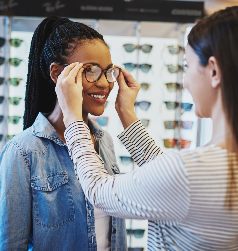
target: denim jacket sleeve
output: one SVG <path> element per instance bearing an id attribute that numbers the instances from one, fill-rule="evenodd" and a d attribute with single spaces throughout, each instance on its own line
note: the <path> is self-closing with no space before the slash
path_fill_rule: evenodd
<path id="1" fill-rule="evenodd" d="M 31 210 L 30 175 L 29 161 L 28 160 L 27 155 L 21 147 L 16 142 L 10 141 L 4 148 L 0 156 L 0 251 L 11 250 L 27 250 L 28 243 L 31 224 Z"/>

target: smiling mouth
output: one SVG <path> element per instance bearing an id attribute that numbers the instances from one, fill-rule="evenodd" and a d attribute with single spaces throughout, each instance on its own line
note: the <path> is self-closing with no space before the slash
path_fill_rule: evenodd
<path id="1" fill-rule="evenodd" d="M 90 96 L 94 98 L 94 99 L 103 100 L 106 98 L 106 95 L 92 94 L 87 94 Z"/>

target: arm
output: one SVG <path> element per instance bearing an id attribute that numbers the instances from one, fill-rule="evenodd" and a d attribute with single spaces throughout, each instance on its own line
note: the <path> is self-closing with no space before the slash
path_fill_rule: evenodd
<path id="1" fill-rule="evenodd" d="M 94 150 L 93 145 L 91 141 L 89 129 L 85 123 L 81 121 L 77 121 L 70 124 L 70 126 L 66 129 L 65 134 L 66 141 L 69 148 L 69 152 L 75 166 L 75 171 L 84 191 L 86 196 L 92 204 L 108 213 L 108 214 L 126 218 L 135 218 L 157 220 L 169 220 L 178 221 L 186 216 L 189 206 L 189 186 L 184 166 L 180 157 L 178 154 L 166 154 L 160 155 L 152 161 L 143 165 L 144 168 L 139 168 L 132 172 L 122 175 L 110 176 L 103 167 L 103 163 L 101 159 Z"/>
<path id="2" fill-rule="evenodd" d="M 24 153 L 20 147 L 12 142 L 4 148 L 0 156 L 0 226 L 0 250 L 4 251 L 11 250 L 27 250 L 28 242 L 30 234 L 31 222 L 31 204 L 30 179 L 30 172 L 27 159 L 24 155 Z"/>

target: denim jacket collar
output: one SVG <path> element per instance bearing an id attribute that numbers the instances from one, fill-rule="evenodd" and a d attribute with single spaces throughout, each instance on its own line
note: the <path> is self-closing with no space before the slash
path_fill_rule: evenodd
<path id="1" fill-rule="evenodd" d="M 63 146 L 65 146 L 65 144 L 59 137 L 55 129 L 48 120 L 42 113 L 39 113 L 32 127 L 33 133 L 36 136 L 49 139 L 53 141 L 57 144 Z M 96 123 L 96 122 L 93 121 L 89 119 L 88 121 L 88 125 L 90 129 L 94 135 L 96 140 L 99 140 L 103 137 L 104 133 Z"/>

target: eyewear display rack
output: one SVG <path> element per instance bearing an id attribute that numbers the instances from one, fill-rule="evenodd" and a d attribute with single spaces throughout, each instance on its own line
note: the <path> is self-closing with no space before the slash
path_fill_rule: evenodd
<path id="1" fill-rule="evenodd" d="M 82 22 L 94 28 L 104 35 L 104 37 L 110 48 L 113 63 L 121 66 L 129 70 L 141 85 L 141 89 L 135 104 L 137 114 L 157 143 L 163 148 L 173 148 L 177 149 L 186 148 L 192 148 L 197 145 L 199 136 L 198 120 L 194 113 L 194 108 L 191 97 L 182 87 L 183 69 L 183 58 L 186 33 L 192 23 L 163 22 L 107 20 L 98 19 L 71 19 Z M 1 123 L 0 127 L 1 147 L 16 134 L 21 132 L 23 128 L 24 99 L 29 49 L 33 32 L 43 17 L 16 17 L 0 16 L 0 36 L 4 41 L 0 48 L 0 56 L 2 60 L 0 67 L 0 107 L 1 111 L 0 118 Z M 99 117 L 91 116 L 101 127 L 110 133 L 114 141 L 117 164 L 122 173 L 138 168 L 123 145 L 118 141 L 117 136 L 123 129 L 116 113 L 114 106 L 118 88 L 116 83 L 108 100 L 104 114 Z M 128 251 L 146 250 L 147 234 L 148 229 L 146 220 L 127 219 L 126 221 L 128 244 Z"/>

